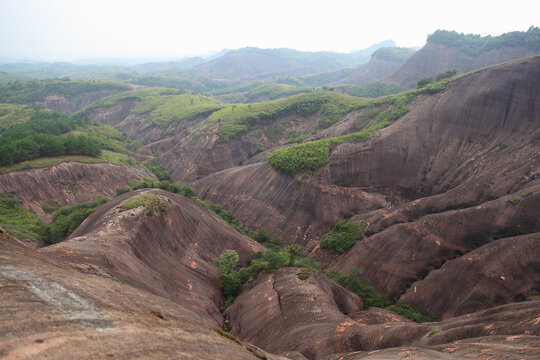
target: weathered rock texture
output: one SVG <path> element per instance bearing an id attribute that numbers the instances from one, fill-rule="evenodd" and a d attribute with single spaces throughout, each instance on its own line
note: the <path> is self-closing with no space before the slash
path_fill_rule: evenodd
<path id="1" fill-rule="evenodd" d="M 218 216 L 208 211 L 201 205 L 190 199 L 158 189 L 147 189 L 128 193 L 116 198 L 104 205 L 84 221 L 67 240 L 41 250 L 45 254 L 72 264 L 76 268 L 114 278 L 123 282 L 151 292 L 180 304 L 220 327 L 224 320 L 217 307 L 224 302 L 219 287 L 219 274 L 213 262 L 225 249 L 233 249 L 238 252 L 244 265 L 249 258 L 250 252 L 263 251 L 264 247 L 234 230 Z M 144 206 L 124 211 L 118 207 L 128 200 L 146 194 L 154 194 L 171 207 L 167 215 L 156 212 L 152 216 Z"/>
<path id="2" fill-rule="evenodd" d="M 353 323 L 346 315 L 361 310 L 362 302 L 357 296 L 338 285 L 324 275 L 315 273 L 305 280 L 298 279 L 299 268 L 283 268 L 272 274 L 260 274 L 257 279 L 245 287 L 234 303 L 224 314 L 232 325 L 232 334 L 255 344 L 271 352 L 279 353 L 291 350 L 297 351 L 311 359 L 334 353 L 347 351 L 347 339 L 354 330 Z"/>
<path id="3" fill-rule="evenodd" d="M 22 245 L 0 229 L 0 331 L 0 357 L 8 359 L 48 358 L 61 359 L 86 359 L 105 358 L 126 359 L 141 358 L 168 359 L 172 358 L 221 359 L 280 359 L 284 358 L 265 353 L 249 344 L 234 341 L 214 330 L 212 325 L 184 307 L 163 298 L 120 282 L 93 275 L 83 274 Z"/>
<path id="4" fill-rule="evenodd" d="M 352 221 L 364 221 L 369 224 L 364 238 L 346 253 L 336 258 L 315 248 L 314 252 L 325 266 L 347 271 L 353 266 L 361 268 L 377 289 L 398 300 L 412 285 L 447 262 L 477 249 L 484 256 L 508 267 L 508 275 L 515 279 L 511 287 L 490 286 L 486 280 L 489 275 L 504 275 L 505 268 L 492 268 L 486 275 L 458 273 L 445 266 L 443 277 L 472 284 L 462 287 L 464 299 L 457 300 L 450 296 L 450 288 L 446 282 L 432 282 L 416 295 L 409 290 L 406 298 L 426 311 L 445 317 L 461 314 L 524 298 L 528 291 L 538 290 L 538 257 L 524 258 L 520 251 L 539 251 L 512 237 L 529 234 L 535 239 L 540 231 L 540 86 L 540 56 L 482 70 L 454 81 L 441 93 L 418 100 L 407 114 L 392 125 L 380 131 L 368 143 L 344 143 L 332 149 L 329 165 L 316 171 L 311 179 L 304 180 L 275 171 L 264 162 L 226 170 L 206 177 L 195 184 L 203 197 L 222 204 L 250 226 L 268 228 L 287 239 L 305 245 L 331 228 L 337 220 L 356 213 Z M 498 239 L 517 241 L 515 250 L 503 258 L 486 245 Z M 372 210 L 387 204 L 378 192 L 398 199 L 398 206 Z M 346 188 L 333 185 L 338 179 L 351 187 Z M 534 275 L 524 275 L 528 268 Z"/>
<path id="5" fill-rule="evenodd" d="M 82 202 L 94 200 L 102 196 L 114 197 L 116 188 L 125 187 L 130 181 L 141 180 L 147 171 L 105 163 L 88 164 L 73 162 L 66 162 L 50 167 L 17 171 L 4 174 L 0 174 L 0 192 L 13 192 L 21 201 L 22 205 L 32 211 L 40 218 L 45 221 L 49 220 L 52 214 L 46 214 L 42 208 L 43 203 L 50 199 L 57 201 L 62 206 L 74 205 Z"/>
<path id="6" fill-rule="evenodd" d="M 410 57 L 404 65 L 395 72 L 386 78 L 386 81 L 396 83 L 411 88 L 416 86 L 418 80 L 425 77 L 434 76 L 442 72 L 455 68 L 461 73 L 465 73 L 488 66 L 526 57 L 538 53 L 522 47 L 505 47 L 484 52 L 474 56 L 465 53 L 457 47 L 451 47 L 429 41 L 425 46 Z"/>
<path id="7" fill-rule="evenodd" d="M 356 188 L 347 188 L 339 187 L 317 178 L 305 179 L 284 174 L 274 169 L 266 162 L 262 162 L 225 170 L 208 176 L 195 183 L 201 198 L 221 204 L 227 209 L 233 211 L 236 216 L 249 226 L 255 228 L 263 227 L 272 233 L 281 236 L 287 241 L 305 245 L 312 239 L 331 229 L 338 220 L 356 213 L 378 208 L 384 201 L 383 196 L 364 192 Z"/>
<path id="8" fill-rule="evenodd" d="M 417 324 L 388 311 L 376 308 L 361 310 L 361 302 L 357 297 L 319 273 L 313 274 L 306 280 L 299 280 L 298 275 L 300 268 L 283 268 L 272 274 L 262 274 L 255 280 L 247 284 L 232 306 L 224 312 L 232 326 L 231 333 L 245 339 L 270 352 L 296 351 L 309 359 L 334 358 L 328 355 L 338 352 L 343 354 L 358 351 L 371 351 L 363 354 L 349 354 L 347 358 L 377 354 L 374 350 L 407 346 L 403 351 L 416 351 L 420 354 L 431 354 L 432 358 L 445 358 L 445 352 L 481 355 L 479 347 L 466 345 L 474 343 L 474 338 L 482 338 L 483 349 L 496 359 L 499 354 L 510 359 L 517 339 L 524 339 L 522 354 L 532 355 L 540 350 L 540 301 L 516 303 L 502 306 L 436 323 Z M 394 354 L 397 350 L 391 349 L 381 354 Z"/>
<path id="9" fill-rule="evenodd" d="M 118 92 L 117 90 L 99 90 L 78 95 L 71 99 L 67 99 L 62 95 L 48 95 L 43 102 L 36 102 L 37 107 L 38 106 L 68 115 L 75 112 L 92 103 L 100 99 L 114 94 Z"/>

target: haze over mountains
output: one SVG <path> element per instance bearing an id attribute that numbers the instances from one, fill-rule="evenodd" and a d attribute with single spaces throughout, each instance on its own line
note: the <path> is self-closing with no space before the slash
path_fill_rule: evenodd
<path id="1" fill-rule="evenodd" d="M 11 358 L 82 358 L 119 357 L 227 359 L 473 359 L 480 358 L 513 359 L 536 358 L 540 353 L 540 28 L 532 26 L 526 31 L 486 37 L 439 30 L 417 51 L 386 41 L 349 54 L 250 48 L 225 51 L 210 59 L 195 58 L 125 65 L 81 64 L 0 64 L 0 193 L 0 356 Z"/>

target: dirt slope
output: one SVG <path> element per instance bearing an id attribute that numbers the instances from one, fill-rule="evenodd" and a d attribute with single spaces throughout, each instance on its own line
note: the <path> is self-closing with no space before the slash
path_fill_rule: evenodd
<path id="1" fill-rule="evenodd" d="M 265 353 L 248 344 L 240 344 L 217 333 L 211 324 L 184 307 L 163 298 L 120 282 L 93 275 L 83 274 L 22 245 L 0 228 L 0 321 L 2 328 L 0 335 L 0 357 L 8 359 L 41 359 L 45 358 L 64 359 L 86 359 L 107 358 L 124 359 L 143 358 L 166 359 L 174 358 L 221 359 L 256 359 L 264 357 L 277 360 L 284 358 Z"/>
<path id="2" fill-rule="evenodd" d="M 107 203 L 85 220 L 66 241 L 40 250 L 51 257 L 63 260 L 84 271 L 88 271 L 119 280 L 181 304 L 217 326 L 222 326 L 223 319 L 218 309 L 223 301 L 219 286 L 219 274 L 212 261 L 226 249 L 234 249 L 240 254 L 243 264 L 247 261 L 251 252 L 265 250 L 260 244 L 238 233 L 216 215 L 212 214 L 201 205 L 190 199 L 158 189 L 143 189 L 120 196 Z M 119 208 L 125 202 L 138 196 L 152 194 L 158 196 L 161 202 L 171 207 L 166 215 L 157 212 L 149 216 L 147 208 L 139 207 L 125 211 Z"/>

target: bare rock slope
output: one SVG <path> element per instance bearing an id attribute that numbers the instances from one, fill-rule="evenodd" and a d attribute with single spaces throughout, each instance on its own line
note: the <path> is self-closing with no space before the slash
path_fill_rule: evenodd
<path id="1" fill-rule="evenodd" d="M 147 172 L 128 167 L 123 167 L 109 163 L 103 163 L 87 164 L 75 162 L 65 162 L 54 166 L 17 171 L 4 174 L 0 174 L 0 192 L 13 192 L 21 201 L 23 205 L 43 220 L 48 220 L 51 214 L 46 214 L 42 208 L 43 202 L 53 199 L 63 206 L 74 205 L 82 202 L 95 200 L 101 196 L 114 196 L 117 188 L 125 187 L 131 181 L 142 179 Z"/>
<path id="2" fill-rule="evenodd" d="M 418 305 L 422 310 L 446 317 L 457 315 L 525 298 L 527 293 L 538 289 L 538 248 L 534 245 L 540 231 L 539 185 L 540 181 L 540 56 L 482 70 L 455 80 L 444 91 L 418 100 L 407 114 L 390 126 L 380 131 L 367 143 L 344 143 L 333 147 L 327 166 L 318 170 L 306 181 L 277 171 L 262 163 L 230 169 L 211 175 L 195 183 L 203 197 L 222 204 L 246 223 L 274 229 L 290 241 L 307 244 L 331 228 L 338 218 L 357 213 L 351 220 L 367 222 L 365 237 L 346 253 L 336 258 L 329 257 L 316 248 L 324 265 L 346 271 L 353 266 L 361 268 L 377 289 L 397 300 L 407 292 L 405 299 Z M 488 258 L 497 265 L 488 271 L 480 271 L 481 263 L 469 274 L 458 271 L 459 266 L 442 266 L 447 262 L 464 260 L 472 251 L 475 256 Z M 432 277 L 464 282 L 459 294 L 450 294 L 447 281 L 430 281 L 431 286 L 412 286 Z M 510 286 L 491 286 L 491 276 L 514 278 Z M 398 198 L 397 205 L 391 207 L 379 193 Z M 498 245 L 508 249 L 504 255 L 489 244 L 498 240 Z M 350 186 L 346 188 L 335 185 L 337 179 Z M 295 230 L 284 218 L 299 225 Z"/>
<path id="3" fill-rule="evenodd" d="M 72 264 L 75 268 L 113 278 L 151 292 L 180 304 L 216 325 L 221 326 L 224 321 L 217 307 L 224 302 L 219 287 L 219 274 L 212 260 L 220 255 L 226 249 L 234 249 L 240 254 L 243 264 L 249 259 L 250 252 L 263 251 L 264 247 L 239 233 L 217 216 L 193 200 L 158 189 L 145 189 L 125 194 L 108 202 L 86 219 L 67 240 L 55 245 L 40 250 L 49 256 Z M 126 210 L 120 208 L 126 202 L 144 196 L 156 198 L 168 210 L 165 214 L 158 211 L 152 214 L 150 208 L 143 205 Z"/>
<path id="4" fill-rule="evenodd" d="M 145 358 L 165 359 L 170 358 L 224 359 L 285 359 L 264 352 L 248 344 L 236 341 L 215 330 L 214 326 L 180 305 L 150 293 L 111 279 L 81 273 L 24 246 L 0 229 L 0 322 L 2 326 L 0 333 L 0 357 L 8 359 L 48 358 L 63 359 L 80 359 L 113 358 L 122 359 Z"/>

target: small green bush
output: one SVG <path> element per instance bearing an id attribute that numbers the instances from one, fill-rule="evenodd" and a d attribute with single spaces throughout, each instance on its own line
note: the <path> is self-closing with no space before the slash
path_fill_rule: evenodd
<path id="1" fill-rule="evenodd" d="M 320 246 L 324 249 L 340 253 L 342 253 L 351 248 L 362 235 L 368 224 L 364 222 L 356 223 L 348 223 L 341 221 L 336 224 L 333 232 L 324 238 L 322 240 Z"/>
<path id="2" fill-rule="evenodd" d="M 436 317 L 422 314 L 417 310 L 410 304 L 403 302 L 390 306 L 386 308 L 386 309 L 404 317 L 419 323 L 430 322 L 434 322 L 439 320 Z"/>
<path id="3" fill-rule="evenodd" d="M 167 215 L 170 208 L 170 205 L 166 202 L 160 200 L 156 195 L 150 194 L 145 195 L 137 196 L 125 202 L 125 203 L 118 207 L 121 211 L 125 211 L 139 207 L 144 207 L 148 210 L 147 214 L 151 216 L 156 212 L 158 212 L 163 215 Z"/>
<path id="4" fill-rule="evenodd" d="M 169 180 L 170 176 L 168 172 L 161 165 L 154 161 L 149 161 L 144 163 L 144 166 L 158 177 L 159 180 Z"/>
<path id="5" fill-rule="evenodd" d="M 356 267 L 353 267 L 348 274 L 341 274 L 334 269 L 326 272 L 325 274 L 339 284 L 360 297 L 363 301 L 366 307 L 375 307 L 384 308 L 390 305 L 390 301 L 386 295 L 377 293 L 372 285 L 366 280 L 362 280 L 362 271 Z"/>
<path id="6" fill-rule="evenodd" d="M 42 204 L 42 208 L 45 213 L 52 213 L 61 208 L 61 206 L 57 201 L 52 199 L 48 199 Z"/>
<path id="7" fill-rule="evenodd" d="M 50 224 L 44 237 L 45 242 L 52 244 L 61 241 L 74 231 L 89 215 L 102 205 L 106 203 L 109 199 L 105 197 L 101 197 L 95 201 L 87 202 L 71 206 L 62 207 L 55 212 L 52 218 L 52 223 Z"/>

